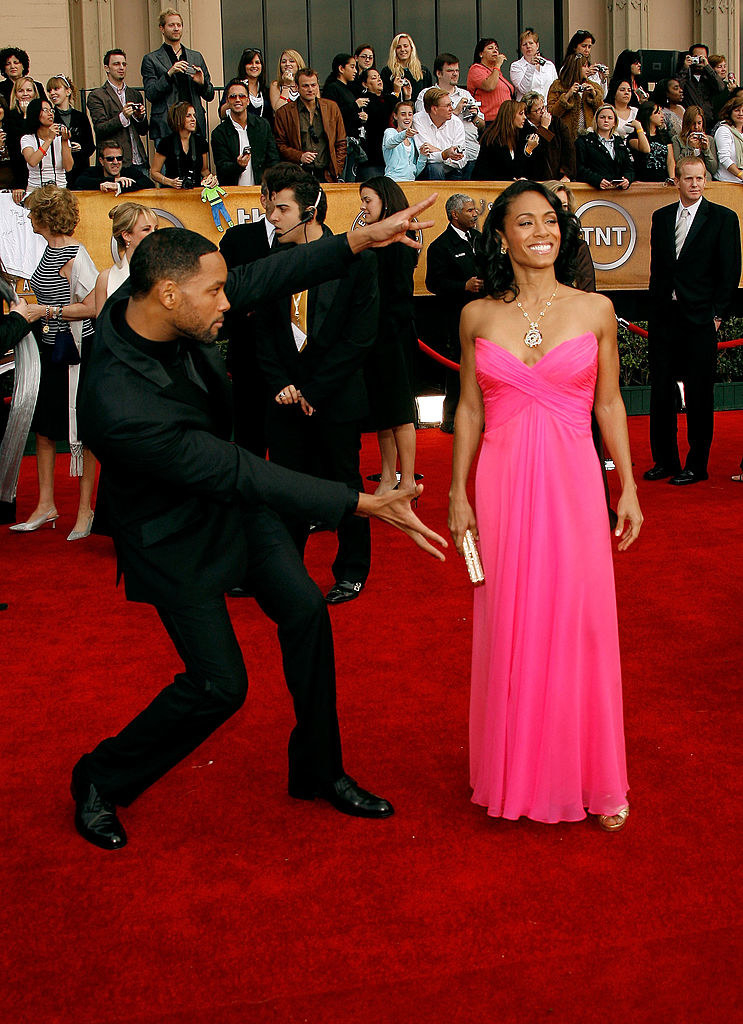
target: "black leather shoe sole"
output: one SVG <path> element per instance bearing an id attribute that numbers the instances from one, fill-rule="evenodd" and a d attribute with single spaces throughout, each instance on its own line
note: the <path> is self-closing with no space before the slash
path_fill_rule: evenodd
<path id="1" fill-rule="evenodd" d="M 73 769 L 70 790 L 76 805 L 75 818 L 75 826 L 79 834 L 90 843 L 105 850 L 115 850 L 123 848 L 127 842 L 127 837 L 124 829 L 117 817 L 114 805 L 102 798 L 79 764 Z"/>
<path id="2" fill-rule="evenodd" d="M 673 470 L 660 466 L 654 466 L 643 474 L 643 479 L 650 481 L 655 481 L 676 476 L 681 471 L 678 469 Z"/>

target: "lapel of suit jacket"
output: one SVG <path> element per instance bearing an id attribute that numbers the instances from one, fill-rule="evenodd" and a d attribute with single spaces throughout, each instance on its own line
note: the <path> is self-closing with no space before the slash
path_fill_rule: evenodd
<path id="1" fill-rule="evenodd" d="M 686 249 L 696 237 L 702 229 L 709 215 L 709 203 L 702 197 L 700 204 L 691 226 L 688 231 L 678 257 L 679 260 L 691 250 Z M 674 248 L 675 246 L 675 217 L 674 219 Z"/>
<path id="2" fill-rule="evenodd" d="M 332 309 L 340 283 L 339 278 L 325 282 L 313 289 L 315 293 L 310 326 L 308 333 L 315 337 L 321 336 L 324 323 Z"/>

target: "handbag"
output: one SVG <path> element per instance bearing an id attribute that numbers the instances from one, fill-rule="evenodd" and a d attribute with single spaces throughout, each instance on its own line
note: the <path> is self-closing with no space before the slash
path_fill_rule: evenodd
<path id="1" fill-rule="evenodd" d="M 71 329 L 67 324 L 61 326 L 56 333 L 51 358 L 51 362 L 58 365 L 76 365 L 80 363 L 81 359 Z"/>

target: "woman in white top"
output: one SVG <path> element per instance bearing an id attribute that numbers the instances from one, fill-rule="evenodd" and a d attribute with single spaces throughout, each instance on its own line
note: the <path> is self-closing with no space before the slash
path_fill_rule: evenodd
<path id="1" fill-rule="evenodd" d="M 539 51 L 539 36 L 532 28 L 526 28 L 519 37 L 520 50 L 522 55 L 521 59 L 513 62 L 510 67 L 510 78 L 515 88 L 515 98 L 521 101 L 527 92 L 535 91 L 546 98 L 550 86 L 557 78 L 557 71 L 554 63 L 542 57 Z"/>
<path id="2" fill-rule="evenodd" d="M 743 183 L 743 99 L 739 96 L 734 96 L 720 109 L 720 123 L 715 132 L 714 138 L 717 150 L 719 165 L 714 179 L 736 184 Z"/>
<path id="3" fill-rule="evenodd" d="M 158 228 L 158 217 L 150 208 L 139 203 L 126 201 L 109 210 L 108 215 L 112 222 L 112 234 L 117 246 L 118 261 L 98 275 L 95 287 L 95 305 L 96 317 L 99 315 L 107 299 L 129 276 L 129 261 L 133 252 L 142 240 Z"/>
<path id="4" fill-rule="evenodd" d="M 611 90 L 607 95 L 606 102 L 614 106 L 617 117 L 617 125 L 614 135 L 625 139 L 638 129 L 639 124 L 636 120 L 638 108 L 630 104 L 632 93 L 631 84 L 627 81 L 619 81 L 616 85 L 612 96 Z"/>
<path id="5" fill-rule="evenodd" d="M 69 130 L 64 125 L 55 123 L 52 104 L 47 99 L 33 99 L 28 105 L 26 113 L 26 132 L 21 139 L 21 151 L 28 168 L 28 178 L 27 191 L 31 192 L 44 184 L 53 183 L 64 189 L 67 185 L 66 172 L 73 169 L 73 156 L 70 146 Z"/>

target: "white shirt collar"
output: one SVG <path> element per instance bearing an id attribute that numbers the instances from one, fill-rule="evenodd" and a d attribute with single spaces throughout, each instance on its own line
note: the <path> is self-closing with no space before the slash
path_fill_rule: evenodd
<path id="1" fill-rule="evenodd" d="M 461 229 L 457 227 L 452 223 L 450 221 L 450 226 L 455 233 L 463 240 L 469 243 L 470 241 L 466 233 Z"/>
<path id="2" fill-rule="evenodd" d="M 683 206 L 680 200 L 679 200 L 675 222 L 678 223 L 682 210 L 686 209 L 689 215 L 689 227 L 693 222 L 694 218 L 700 207 L 703 196 L 700 196 L 699 200 L 690 206 L 686 207 Z"/>

